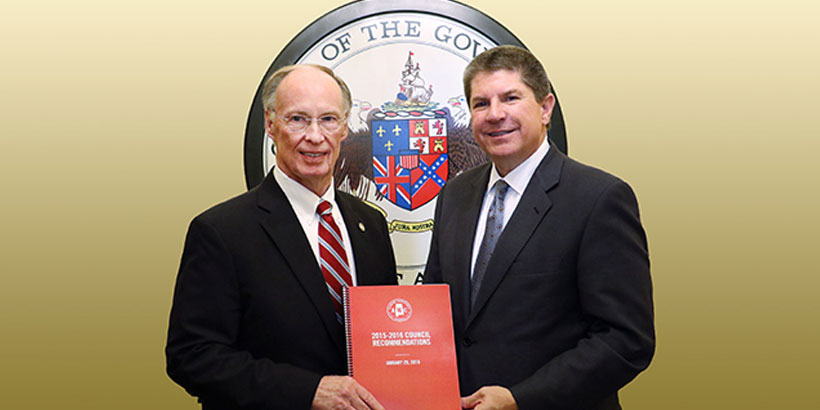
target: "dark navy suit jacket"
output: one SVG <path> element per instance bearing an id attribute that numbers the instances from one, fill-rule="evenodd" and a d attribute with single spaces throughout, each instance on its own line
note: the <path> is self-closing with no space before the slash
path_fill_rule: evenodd
<path id="1" fill-rule="evenodd" d="M 257 188 L 205 211 L 190 223 L 177 280 L 171 313 L 166 351 L 168 375 L 191 394 L 198 397 L 204 409 L 309 409 L 321 376 L 331 374 L 347 374 L 344 329 L 337 319 L 327 288 L 313 252 L 298 220 L 271 172 Z M 346 193 L 336 191 L 336 200 L 349 232 L 359 285 L 396 285 L 397 281 L 394 256 L 385 221 L 380 213 Z"/>
<path id="2" fill-rule="evenodd" d="M 521 409 L 621 409 L 616 392 L 648 366 L 654 352 L 653 301 L 646 236 L 640 222 L 636 198 L 628 185 L 614 176 L 574 161 L 553 146 L 536 170 L 500 238 L 489 264 L 474 307 L 469 308 L 469 298 L 472 245 L 482 200 L 489 178 L 491 163 L 465 172 L 447 183 L 438 197 L 432 242 L 425 273 L 425 283 L 447 283 L 451 285 L 453 313 L 462 395 L 468 395 L 484 385 L 500 385 L 509 388 Z"/>

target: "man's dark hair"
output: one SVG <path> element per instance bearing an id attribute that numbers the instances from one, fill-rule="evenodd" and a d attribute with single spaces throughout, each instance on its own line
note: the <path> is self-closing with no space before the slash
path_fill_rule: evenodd
<path id="1" fill-rule="evenodd" d="M 464 70 L 463 85 L 466 99 L 469 105 L 471 94 L 471 83 L 474 77 L 481 73 L 493 72 L 501 70 L 508 70 L 518 72 L 523 83 L 533 91 L 536 101 L 541 102 L 551 91 L 550 82 L 542 65 L 532 53 L 522 48 L 509 45 L 502 45 L 485 51 L 474 58 Z"/>

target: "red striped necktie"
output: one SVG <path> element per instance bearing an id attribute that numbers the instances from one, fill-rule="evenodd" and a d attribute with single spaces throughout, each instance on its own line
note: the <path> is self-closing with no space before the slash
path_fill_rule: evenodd
<path id="1" fill-rule="evenodd" d="M 332 298 L 336 312 L 337 319 L 341 324 L 343 311 L 342 302 L 342 288 L 352 285 L 350 269 L 340 229 L 336 224 L 331 213 L 332 206 L 330 202 L 323 200 L 317 207 L 317 212 L 320 216 L 318 232 L 319 236 L 319 249 L 321 270 L 325 279 L 328 290 Z"/>

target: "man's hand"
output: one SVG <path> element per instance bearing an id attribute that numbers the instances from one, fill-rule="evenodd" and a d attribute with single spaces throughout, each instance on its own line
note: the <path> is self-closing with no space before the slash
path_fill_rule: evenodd
<path id="1" fill-rule="evenodd" d="M 466 397 L 461 398 L 461 405 L 463 409 L 486 410 L 518 410 L 518 407 L 510 391 L 506 388 L 499 386 L 486 386 L 481 388 L 471 395 Z"/>
<path id="2" fill-rule="evenodd" d="M 375 410 L 385 410 L 372 395 L 363 387 L 356 382 L 352 377 L 346 376 L 324 376 L 320 381 L 315 394 L 312 405 L 312 410 L 336 410 L 347 409 L 366 410 L 370 409 Z"/>

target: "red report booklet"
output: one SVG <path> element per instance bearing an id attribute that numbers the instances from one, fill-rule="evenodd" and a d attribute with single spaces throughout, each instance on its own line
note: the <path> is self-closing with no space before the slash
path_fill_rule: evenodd
<path id="1" fill-rule="evenodd" d="M 449 289 L 449 285 L 418 285 L 414 286 L 366 286 L 345 288 L 345 318 L 346 324 L 349 374 L 377 398 L 386 410 L 460 410 L 460 402 Z"/>

